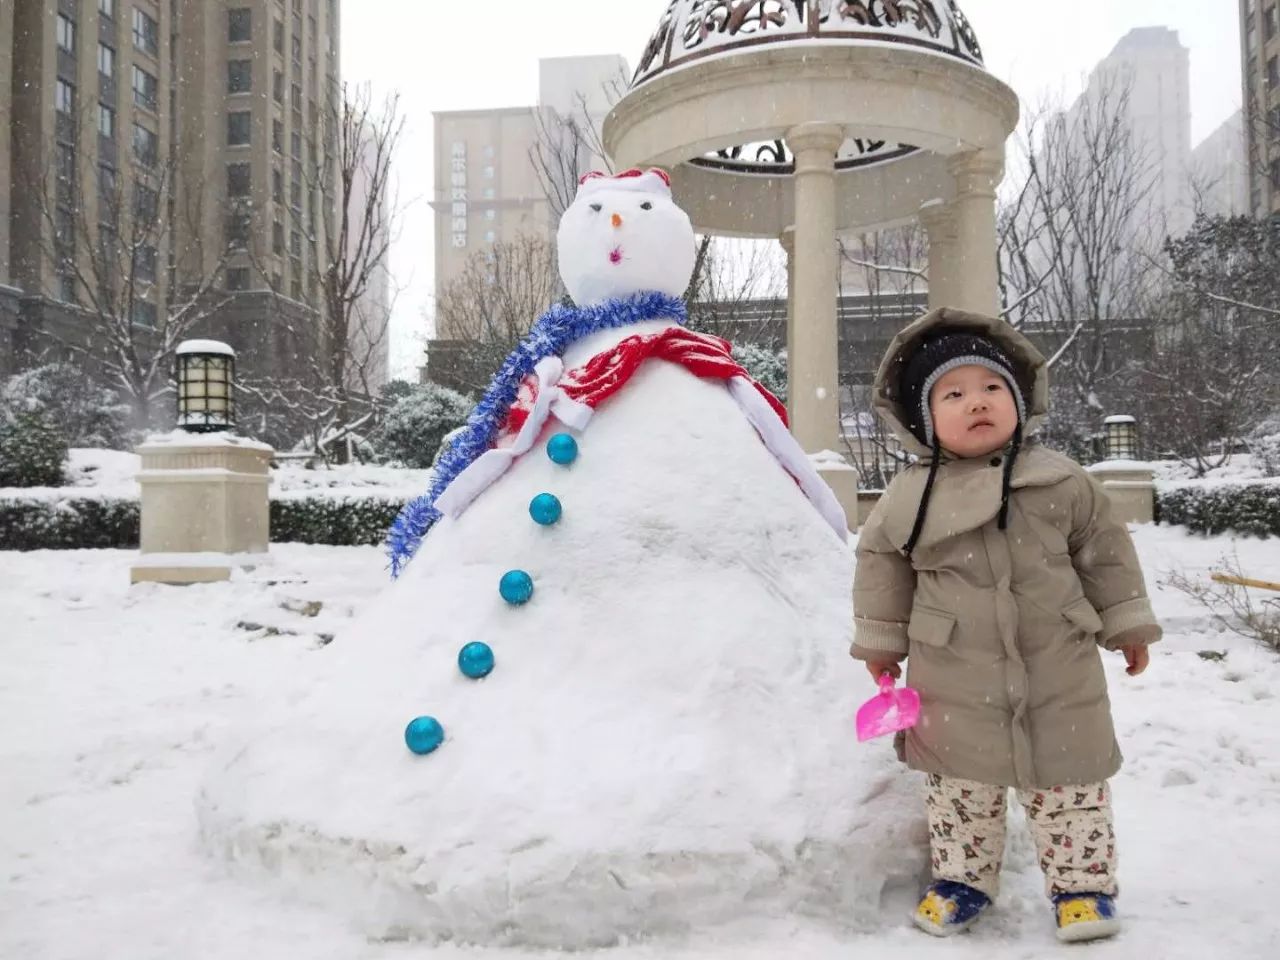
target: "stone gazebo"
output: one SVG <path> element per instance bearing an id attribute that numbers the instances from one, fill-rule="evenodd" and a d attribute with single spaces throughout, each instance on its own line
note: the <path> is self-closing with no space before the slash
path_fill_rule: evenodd
<path id="1" fill-rule="evenodd" d="M 1004 146 L 1019 117 L 1015 92 L 985 71 L 977 36 L 952 0 L 672 0 L 647 46 L 628 90 L 604 121 L 604 144 L 618 167 L 657 165 L 672 170 L 674 193 L 701 233 L 780 240 L 788 256 L 788 404 L 793 433 L 809 453 L 839 449 L 837 233 L 880 229 L 920 218 L 929 240 L 929 303 L 993 313 L 997 310 L 995 190 L 1003 175 Z M 824 457 L 828 478 L 851 518 L 857 517 L 854 473 Z"/>

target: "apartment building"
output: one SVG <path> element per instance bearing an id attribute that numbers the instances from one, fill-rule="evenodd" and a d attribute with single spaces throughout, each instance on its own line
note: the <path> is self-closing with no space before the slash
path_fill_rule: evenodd
<path id="1" fill-rule="evenodd" d="M 1246 157 L 1250 211 L 1255 218 L 1280 213 L 1280 13 L 1278 0 L 1239 0 L 1243 93 L 1244 127 L 1247 153 Z"/>

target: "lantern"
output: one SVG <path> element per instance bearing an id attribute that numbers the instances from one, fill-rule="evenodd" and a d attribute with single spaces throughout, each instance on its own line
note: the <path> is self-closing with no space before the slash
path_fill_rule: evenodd
<path id="1" fill-rule="evenodd" d="M 227 344 L 212 340 L 187 340 L 179 344 L 176 351 L 177 411 L 177 426 L 192 433 L 227 431 L 234 427 L 234 369 L 235 353 Z"/>
<path id="2" fill-rule="evenodd" d="M 1134 417 L 1126 415 L 1109 416 L 1104 422 L 1105 436 L 1105 458 L 1109 460 L 1138 460 L 1138 443 L 1136 421 Z"/>

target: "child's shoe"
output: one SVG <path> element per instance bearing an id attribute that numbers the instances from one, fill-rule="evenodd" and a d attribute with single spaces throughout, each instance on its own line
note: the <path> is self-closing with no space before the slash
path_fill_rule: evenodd
<path id="1" fill-rule="evenodd" d="M 960 882 L 941 880 L 932 883 L 926 890 L 913 915 L 915 926 L 932 935 L 942 937 L 953 935 L 969 928 L 991 904 L 991 899 L 981 891 Z"/>
<path id="2" fill-rule="evenodd" d="M 1053 896 L 1057 927 L 1057 940 L 1064 942 L 1078 942 L 1111 937 L 1120 930 L 1121 924 L 1116 911 L 1114 896 L 1098 893 L 1067 893 Z"/>

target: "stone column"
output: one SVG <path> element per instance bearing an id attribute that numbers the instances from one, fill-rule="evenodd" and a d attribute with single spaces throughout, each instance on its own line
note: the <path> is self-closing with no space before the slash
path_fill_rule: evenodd
<path id="1" fill-rule="evenodd" d="M 787 295 L 786 332 L 786 348 L 788 360 L 787 373 L 788 400 L 787 404 L 788 418 L 794 421 L 794 411 L 791 398 L 795 396 L 794 364 L 790 358 L 794 357 L 796 320 L 795 301 L 795 227 L 791 226 L 786 228 L 778 238 L 786 258 Z"/>
<path id="2" fill-rule="evenodd" d="M 232 568 L 251 568 L 267 560 L 269 524 L 269 464 L 273 452 L 270 446 L 227 433 L 196 435 L 178 432 L 151 438 L 138 449 L 142 468 L 138 478 L 141 489 L 140 557 L 132 564 L 131 581 L 186 584 L 230 579 Z"/>
<path id="3" fill-rule="evenodd" d="M 957 251 L 955 284 L 949 295 L 953 302 L 948 305 L 962 309 L 994 316 L 999 312 L 995 199 L 997 186 L 1003 175 L 1003 156 L 996 151 L 973 151 L 953 156 L 948 162 L 948 169 L 956 181 L 956 195 L 953 203 Z"/>
<path id="4" fill-rule="evenodd" d="M 839 126 L 822 123 L 804 123 L 790 129 L 785 137 L 795 157 L 795 200 L 794 293 L 791 297 L 795 316 L 789 341 L 789 408 L 792 432 L 806 451 L 837 450 L 839 423 L 837 297 L 838 284 L 835 156 L 845 134 Z"/>
<path id="5" fill-rule="evenodd" d="M 959 246 L 957 242 L 955 213 L 951 205 L 939 199 L 927 203 L 920 208 L 919 219 L 927 234 L 928 248 L 928 306 L 930 310 L 955 305 L 957 277 L 960 273 Z"/>
<path id="6" fill-rule="evenodd" d="M 1111 500 L 1113 518 L 1125 523 L 1150 523 L 1154 521 L 1155 494 L 1154 472 L 1150 464 L 1140 461 L 1118 460 L 1104 460 L 1087 468 L 1099 481 Z"/>

